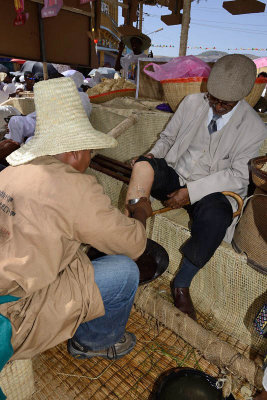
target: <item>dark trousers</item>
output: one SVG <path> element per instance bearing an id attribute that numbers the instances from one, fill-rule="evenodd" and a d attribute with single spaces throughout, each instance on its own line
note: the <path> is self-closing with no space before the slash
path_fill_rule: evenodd
<path id="1" fill-rule="evenodd" d="M 192 205 L 186 207 L 192 220 L 191 237 L 183 246 L 181 250 L 184 256 L 196 266 L 201 269 L 210 259 L 224 238 L 227 228 L 231 225 L 233 212 L 229 200 L 221 192 L 216 192 L 208 195 Z M 169 167 L 164 159 L 159 159 L 155 158 L 151 159 L 141 156 L 137 161 L 148 161 L 154 170 L 154 181 L 152 186 L 151 195 L 157 199 L 163 201 L 168 199 L 167 195 L 181 188 L 178 175 L 173 168 Z"/>

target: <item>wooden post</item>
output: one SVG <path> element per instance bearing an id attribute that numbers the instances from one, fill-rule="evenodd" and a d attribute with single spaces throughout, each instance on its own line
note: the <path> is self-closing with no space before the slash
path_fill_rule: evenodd
<path id="1" fill-rule="evenodd" d="M 139 26 L 140 32 L 142 32 L 142 28 L 143 12 L 143 2 L 140 2 L 139 5 Z"/>
<path id="2" fill-rule="evenodd" d="M 183 0 L 183 11 L 182 24 L 180 40 L 180 45 L 179 56 L 185 56 L 186 54 L 187 49 L 188 33 L 190 22 L 191 1 L 192 0 Z"/>

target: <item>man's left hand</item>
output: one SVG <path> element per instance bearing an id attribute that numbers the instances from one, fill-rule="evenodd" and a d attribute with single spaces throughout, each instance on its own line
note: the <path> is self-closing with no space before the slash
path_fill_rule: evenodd
<path id="1" fill-rule="evenodd" d="M 190 200 L 189 193 L 187 188 L 184 188 L 177 190 L 168 195 L 169 199 L 164 202 L 164 205 L 171 208 L 176 209 L 180 208 L 186 205 L 190 204 Z"/>

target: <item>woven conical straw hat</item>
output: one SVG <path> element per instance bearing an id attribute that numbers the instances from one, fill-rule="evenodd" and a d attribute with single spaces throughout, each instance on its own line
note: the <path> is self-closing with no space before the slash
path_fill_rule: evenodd
<path id="1" fill-rule="evenodd" d="M 84 110 L 75 84 L 71 78 L 58 78 L 37 83 L 34 87 L 34 98 L 36 110 L 36 125 L 34 137 L 30 141 L 8 156 L 7 160 L 10 165 L 15 166 L 23 164 L 33 160 L 38 157 L 57 154 L 74 151 L 115 147 L 118 143 L 115 139 L 93 128 Z"/>

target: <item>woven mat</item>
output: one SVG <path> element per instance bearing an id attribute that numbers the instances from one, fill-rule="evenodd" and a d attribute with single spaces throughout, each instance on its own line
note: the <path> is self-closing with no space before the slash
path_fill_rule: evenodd
<path id="1" fill-rule="evenodd" d="M 137 400 L 151 399 L 156 378 L 167 370 L 179 366 L 198 368 L 213 376 L 218 376 L 218 368 L 207 361 L 200 354 L 184 341 L 169 330 L 156 325 L 155 320 L 145 318 L 140 312 L 133 310 L 128 323 L 127 329 L 135 334 L 137 338 L 136 346 L 130 354 L 117 361 L 108 361 L 97 357 L 90 360 L 76 360 L 67 354 L 66 342 L 34 358 L 33 362 L 35 377 L 36 391 L 30 400 L 99 400 L 132 399 Z M 239 381 L 237 389 L 233 393 L 237 400 L 245 400 L 240 391 L 243 382 Z"/>

